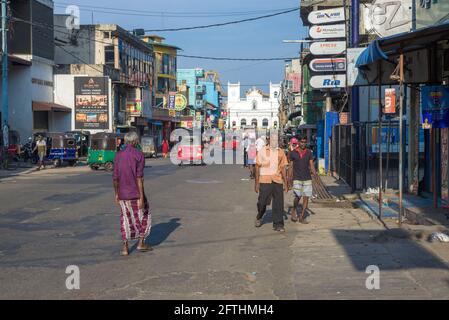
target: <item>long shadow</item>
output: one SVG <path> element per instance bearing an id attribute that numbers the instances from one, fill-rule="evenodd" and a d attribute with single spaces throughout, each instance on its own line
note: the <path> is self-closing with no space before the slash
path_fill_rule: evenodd
<path id="1" fill-rule="evenodd" d="M 368 265 L 377 265 L 382 270 L 398 270 L 424 268 L 449 270 L 448 265 L 440 258 L 420 245 L 406 231 L 399 229 L 392 229 L 379 232 L 378 230 L 334 230 L 332 232 L 337 241 L 344 249 L 355 269 L 360 271 L 364 271 Z"/>
<path id="2" fill-rule="evenodd" d="M 267 209 L 262 219 L 262 223 L 265 224 L 271 223 L 273 222 L 272 215 L 272 211 L 271 209 Z M 283 220 L 288 220 L 288 217 L 286 212 L 284 210 L 283 215 Z"/>
<path id="3" fill-rule="evenodd" d="M 182 225 L 178 222 L 182 219 L 178 218 L 173 218 L 168 222 L 160 223 L 154 226 L 152 226 L 150 235 L 149 240 L 147 240 L 151 246 L 155 246 L 159 245 L 165 241 L 170 235 L 172 233 L 179 227 Z"/>

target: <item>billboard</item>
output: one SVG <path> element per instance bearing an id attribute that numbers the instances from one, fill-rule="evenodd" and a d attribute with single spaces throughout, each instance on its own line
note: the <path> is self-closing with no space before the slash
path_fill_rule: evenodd
<path id="1" fill-rule="evenodd" d="M 376 0 L 369 4 L 363 4 L 363 14 L 364 28 L 366 33 L 378 35 L 380 37 L 385 37 L 409 31 L 412 29 L 412 0 L 398 0 L 394 1 L 390 0 Z"/>
<path id="2" fill-rule="evenodd" d="M 107 77 L 83 77 L 74 77 L 75 109 L 74 115 L 75 117 L 75 130 L 108 130 L 109 128 L 109 78 Z"/>
<path id="3" fill-rule="evenodd" d="M 335 24 L 331 25 L 320 25 L 312 26 L 309 31 L 309 34 L 312 38 L 317 39 L 338 38 L 345 38 L 346 36 L 346 29 L 345 24 Z"/>
<path id="4" fill-rule="evenodd" d="M 440 128 L 449 128 L 449 86 L 423 86 L 421 89 L 422 125 L 423 129 Z"/>

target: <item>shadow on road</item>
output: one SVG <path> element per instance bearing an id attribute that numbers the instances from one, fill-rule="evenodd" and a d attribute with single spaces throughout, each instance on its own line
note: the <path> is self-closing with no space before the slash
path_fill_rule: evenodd
<path id="1" fill-rule="evenodd" d="M 178 222 L 182 219 L 178 218 L 173 218 L 168 222 L 160 223 L 156 225 L 152 226 L 150 236 L 148 241 L 151 246 L 155 246 L 159 245 L 165 241 L 170 235 L 172 233 L 179 227 L 182 225 Z"/>

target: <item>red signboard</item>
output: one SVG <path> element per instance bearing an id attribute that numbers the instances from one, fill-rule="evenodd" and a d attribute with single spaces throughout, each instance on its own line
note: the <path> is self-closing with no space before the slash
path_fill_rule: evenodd
<path id="1" fill-rule="evenodd" d="M 388 114 L 392 114 L 396 113 L 396 92 L 394 88 L 390 89 L 385 89 L 385 106 L 384 113 Z"/>

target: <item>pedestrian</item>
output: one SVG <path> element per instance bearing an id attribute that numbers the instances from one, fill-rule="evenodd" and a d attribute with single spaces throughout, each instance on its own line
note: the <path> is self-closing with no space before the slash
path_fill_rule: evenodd
<path id="1" fill-rule="evenodd" d="M 162 153 L 164 158 L 168 158 L 167 157 L 169 150 L 169 145 L 167 139 L 163 139 L 162 148 Z"/>
<path id="2" fill-rule="evenodd" d="M 294 222 L 298 221 L 305 224 L 309 223 L 306 219 L 306 215 L 308 208 L 308 200 L 312 195 L 313 190 L 312 181 L 312 175 L 316 176 L 316 171 L 314 165 L 313 153 L 307 148 L 307 138 L 303 136 L 300 139 L 292 138 L 290 143 L 291 145 L 288 155 L 289 162 L 292 168 L 293 182 L 293 190 L 295 197 L 293 207 L 293 212 L 290 219 Z M 298 209 L 301 197 L 303 199 L 302 210 L 298 218 Z"/>
<path id="3" fill-rule="evenodd" d="M 256 228 L 262 226 L 262 219 L 266 211 L 268 199 L 272 197 L 272 208 L 273 230 L 280 232 L 285 232 L 283 216 L 284 208 L 284 194 L 287 190 L 286 167 L 288 163 L 284 151 L 278 147 L 277 135 L 272 135 L 273 142 L 270 146 L 270 138 L 266 137 L 266 144 L 257 154 L 256 159 L 255 192 L 259 194 L 258 198 L 257 207 L 258 212 L 255 223 Z"/>
<path id="4" fill-rule="evenodd" d="M 247 158 L 247 165 L 249 169 L 250 173 L 250 179 L 254 179 L 255 177 L 255 168 L 257 152 L 255 141 L 252 139 L 248 139 L 248 143 L 246 148 Z"/>
<path id="5" fill-rule="evenodd" d="M 128 241 L 138 239 L 137 251 L 145 252 L 153 249 L 144 242 L 149 235 L 151 228 L 151 210 L 149 202 L 144 191 L 144 176 L 145 158 L 143 153 L 136 148 L 139 142 L 138 134 L 134 132 L 127 132 L 124 138 L 126 146 L 124 150 L 118 152 L 115 157 L 114 162 L 113 182 L 115 193 L 115 200 L 121 209 L 121 231 L 123 242 L 123 247 L 120 255 L 129 255 Z"/>
<path id="6" fill-rule="evenodd" d="M 46 142 L 42 135 L 39 135 L 38 137 L 38 141 L 37 141 L 35 146 L 33 150 L 33 154 L 37 149 L 39 161 L 38 164 L 38 169 L 36 170 L 40 170 L 42 166 L 45 169 L 44 159 L 47 151 Z"/>
<path id="7" fill-rule="evenodd" d="M 247 152 L 249 144 L 249 140 L 247 134 L 244 134 L 243 142 L 244 160 L 244 168 L 248 167 L 248 154 Z"/>
<path id="8" fill-rule="evenodd" d="M 256 141 L 256 149 L 258 153 L 265 145 L 266 147 L 266 138 L 267 140 L 266 136 L 263 136 L 259 137 Z"/>

